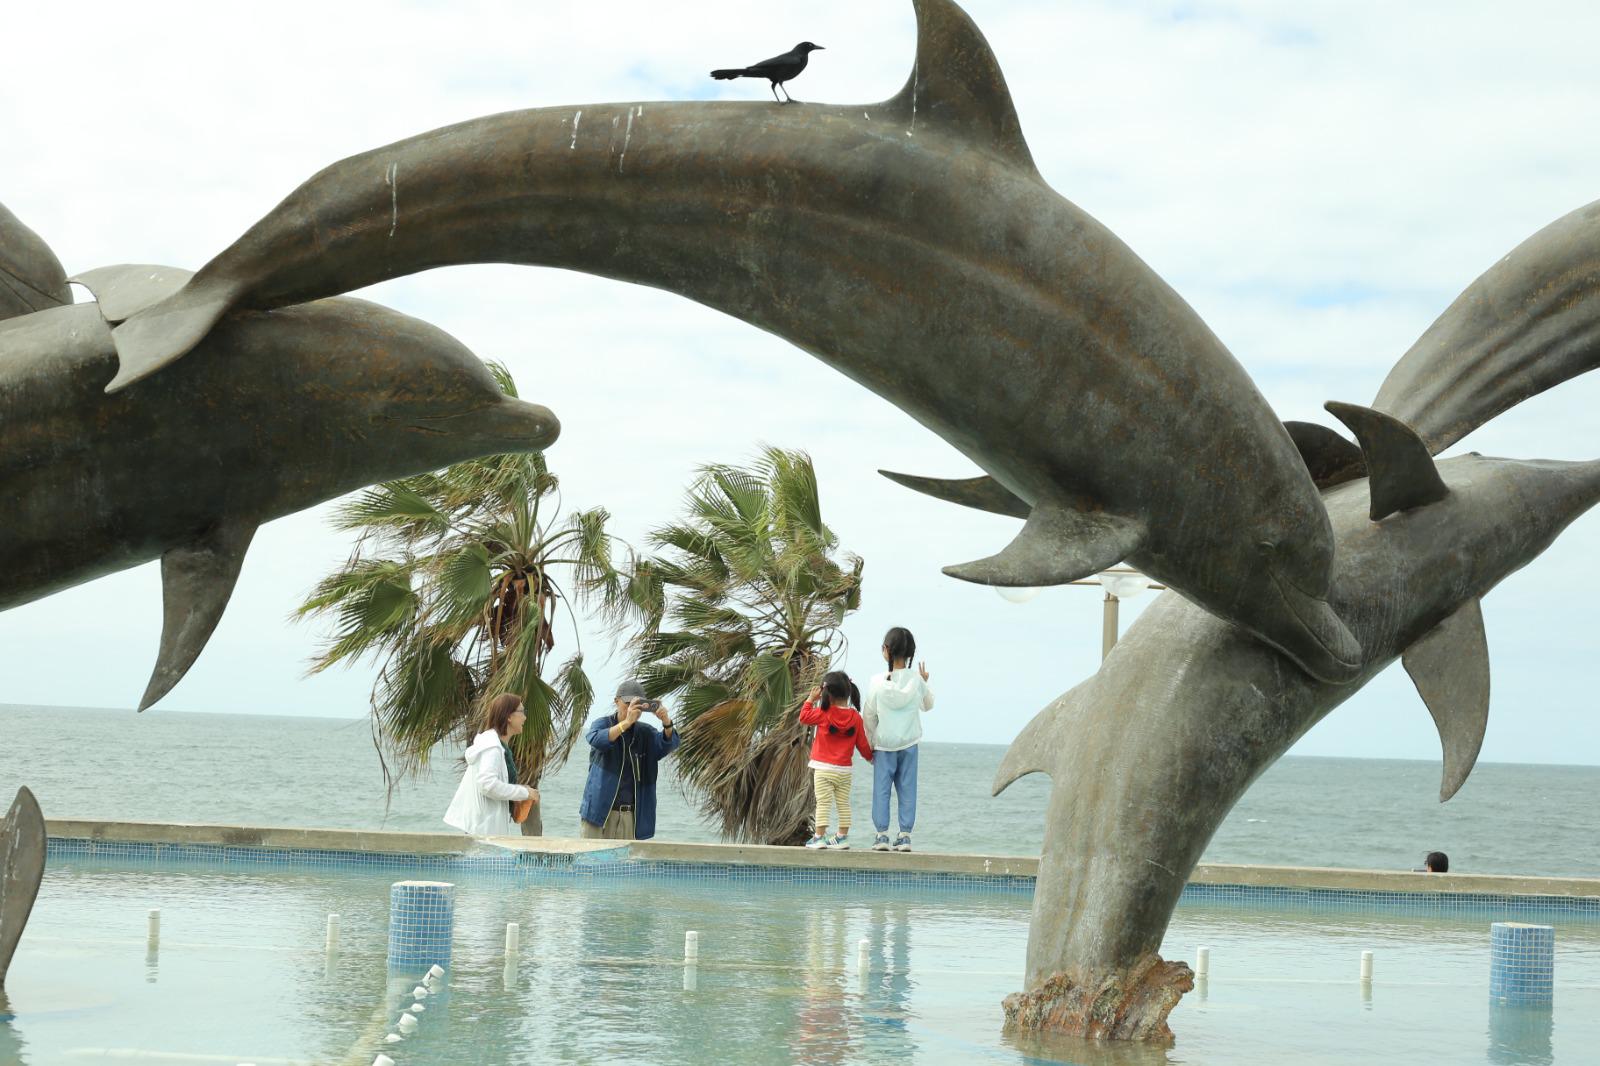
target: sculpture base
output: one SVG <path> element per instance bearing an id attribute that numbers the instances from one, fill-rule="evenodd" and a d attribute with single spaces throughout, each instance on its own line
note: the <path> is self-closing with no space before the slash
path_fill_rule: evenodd
<path id="1" fill-rule="evenodd" d="M 1194 974 L 1185 962 L 1166 962 L 1153 953 L 1130 968 L 1102 975 L 1077 976 L 1061 972 L 1055 973 L 1036 989 L 1007 996 L 1003 1003 L 1007 1029 L 1041 1030 L 1094 1039 L 1121 1040 L 1170 1045 L 1174 1038 L 1166 1020 L 1184 993 L 1194 989 Z"/>

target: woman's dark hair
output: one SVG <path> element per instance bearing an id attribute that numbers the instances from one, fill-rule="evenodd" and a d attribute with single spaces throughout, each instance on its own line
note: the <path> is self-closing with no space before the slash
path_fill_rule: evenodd
<path id="1" fill-rule="evenodd" d="M 1442 852 L 1435 851 L 1428 853 L 1424 861 L 1430 872 L 1437 873 L 1448 873 L 1449 865 L 1448 857 Z"/>
<path id="2" fill-rule="evenodd" d="M 858 690 L 846 673 L 839 671 L 832 671 L 823 676 L 821 683 L 822 692 L 820 706 L 825 710 L 837 705 L 858 705 L 859 699 Z"/>
<path id="3" fill-rule="evenodd" d="M 497 735 L 504 736 L 509 719 L 524 705 L 521 697 L 510 693 L 504 693 L 492 698 L 486 705 L 485 714 L 487 728 L 494 731 Z"/>
<path id="4" fill-rule="evenodd" d="M 883 644 L 890 657 L 890 673 L 892 674 L 894 662 L 904 660 L 909 667 L 915 655 L 916 643 L 911 631 L 902 627 L 894 627 L 889 630 L 884 638 Z"/>

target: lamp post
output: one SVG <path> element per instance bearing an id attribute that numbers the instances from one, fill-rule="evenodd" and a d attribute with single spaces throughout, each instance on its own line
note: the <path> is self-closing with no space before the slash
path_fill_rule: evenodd
<path id="1" fill-rule="evenodd" d="M 1115 567 L 1091 577 L 1068 583 L 1074 585 L 1096 585 L 1104 588 L 1102 631 L 1102 661 L 1109 654 L 1119 638 L 1119 601 L 1135 598 L 1148 589 L 1165 590 L 1165 585 L 1153 582 L 1140 572 L 1126 567 Z M 1009 602 L 1019 604 L 1026 603 L 1038 595 L 1041 589 L 1032 587 L 995 587 L 995 592 Z"/>

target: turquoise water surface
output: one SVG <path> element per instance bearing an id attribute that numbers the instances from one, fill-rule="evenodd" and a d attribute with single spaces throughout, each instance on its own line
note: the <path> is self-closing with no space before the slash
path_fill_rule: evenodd
<path id="1" fill-rule="evenodd" d="M 34 1066 L 101 1061 L 173 1063 L 371 1063 L 378 1050 L 411 1064 L 672 1063 L 1077 1062 L 1085 1066 L 1392 1062 L 1583 1063 L 1600 1043 L 1600 926 L 1558 926 L 1554 1012 L 1508 1012 L 1488 1004 L 1488 921 L 1180 908 L 1162 951 L 1192 960 L 1196 945 L 1211 948 L 1212 977 L 1173 1013 L 1174 1048 L 1099 1047 L 1068 1040 L 1011 1040 L 1002 1034 L 1000 1000 L 1019 986 L 1031 901 L 1023 894 L 642 878 L 457 878 L 456 931 L 447 994 L 427 999 L 416 1034 L 395 1047 L 383 1044 L 419 975 L 388 976 L 385 959 L 389 885 L 395 873 L 119 867 L 69 860 L 53 864 L 9 981 L 11 1021 L 0 1021 L 0 1064 Z M 328 913 L 341 914 L 341 950 L 325 957 L 322 938 Z M 684 932 L 700 932 L 701 963 L 691 974 L 682 966 Z M 507 921 L 520 922 L 523 950 L 508 966 L 502 939 Z M 1367 988 L 1357 980 L 1360 951 L 1376 952 L 1376 980 Z M 146 914 L 162 911 L 160 949 L 145 948 Z M 857 967 L 860 941 L 868 941 L 868 971 Z"/>

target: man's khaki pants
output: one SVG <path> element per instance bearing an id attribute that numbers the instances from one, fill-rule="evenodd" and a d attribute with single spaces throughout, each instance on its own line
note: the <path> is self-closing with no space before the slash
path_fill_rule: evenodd
<path id="1" fill-rule="evenodd" d="M 611 810 L 603 827 L 594 825 L 580 818 L 580 836 L 584 838 L 626 840 L 635 840 L 635 813 L 631 810 Z"/>

